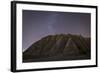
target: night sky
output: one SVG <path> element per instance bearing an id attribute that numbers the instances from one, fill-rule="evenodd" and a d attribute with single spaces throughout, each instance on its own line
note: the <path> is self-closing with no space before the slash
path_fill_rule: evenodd
<path id="1" fill-rule="evenodd" d="M 68 34 L 68 33 L 72 34 L 76 34 L 80 35 L 80 34 L 85 37 L 90 37 L 90 27 L 91 17 L 90 13 L 79 13 L 63 12 L 59 12 L 43 11 L 39 11 L 27 10 L 23 10 L 23 23 L 22 38 L 23 39 L 22 42 L 23 51 L 29 47 L 29 46 L 43 37 L 47 36 L 48 35 L 61 34 L 65 33 L 63 34 Z"/>

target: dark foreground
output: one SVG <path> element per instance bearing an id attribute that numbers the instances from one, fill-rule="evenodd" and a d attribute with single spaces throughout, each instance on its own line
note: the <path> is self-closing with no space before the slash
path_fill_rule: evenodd
<path id="1" fill-rule="evenodd" d="M 23 52 L 23 62 L 36 62 L 51 61 L 56 61 L 71 60 L 83 60 L 90 59 L 91 57 L 90 52 L 90 50 L 91 52 L 90 47 L 91 49 L 90 44 L 91 46 L 90 42 L 90 38 L 85 38 L 80 35 L 73 35 L 69 34 L 65 35 L 66 34 L 62 34 L 58 35 L 53 35 L 47 36 L 43 38 L 35 43 L 32 44 L 27 50 Z"/>

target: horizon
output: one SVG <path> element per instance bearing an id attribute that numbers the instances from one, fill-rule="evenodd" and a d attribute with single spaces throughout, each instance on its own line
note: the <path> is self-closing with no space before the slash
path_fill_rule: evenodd
<path id="1" fill-rule="evenodd" d="M 69 35 L 78 36 L 82 36 L 84 38 L 92 38 L 90 37 L 84 37 L 83 35 L 79 34 L 80 35 L 73 34 L 67 33 L 69 34 L 57 34 L 49 35 L 42 37 L 33 43 L 26 49 L 23 50 L 24 53 L 31 45 L 32 45 L 38 41 L 43 39 L 44 38 L 48 36 L 53 36 L 58 35 L 56 36 L 63 35 Z"/>

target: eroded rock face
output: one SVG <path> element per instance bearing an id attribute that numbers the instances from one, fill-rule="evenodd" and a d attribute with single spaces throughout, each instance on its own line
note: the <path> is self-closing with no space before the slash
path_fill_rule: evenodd
<path id="1" fill-rule="evenodd" d="M 47 36 L 32 44 L 27 50 L 23 52 L 23 62 L 27 62 L 42 61 L 47 61 L 52 60 L 50 61 L 55 60 L 63 60 L 63 59 L 67 60 L 76 59 L 74 60 L 81 59 L 86 59 L 88 58 L 89 60 L 90 56 L 90 38 L 85 38 L 81 36 L 77 35 L 73 35 L 69 34 L 65 35 L 67 34 L 60 34 L 58 35 L 51 35 Z"/>
<path id="2" fill-rule="evenodd" d="M 63 52 L 64 55 L 78 55 L 79 54 L 79 50 L 77 46 L 73 40 L 71 39 L 73 38 L 69 38 L 67 43 L 66 44 L 64 49 Z"/>

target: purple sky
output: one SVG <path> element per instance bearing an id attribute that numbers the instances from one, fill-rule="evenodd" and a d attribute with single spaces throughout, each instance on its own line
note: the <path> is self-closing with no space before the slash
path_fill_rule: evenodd
<path id="1" fill-rule="evenodd" d="M 58 34 L 62 34 L 62 33 L 66 34 L 70 33 L 72 34 L 76 34 L 80 35 L 80 34 L 85 37 L 90 37 L 90 27 L 91 17 L 90 13 L 79 13 L 63 12 L 59 12 L 43 11 L 39 11 L 27 10 L 23 10 L 23 24 L 22 39 L 23 39 L 22 42 L 23 52 L 26 49 L 32 44 L 43 37 L 48 36 L 46 35 Z"/>

